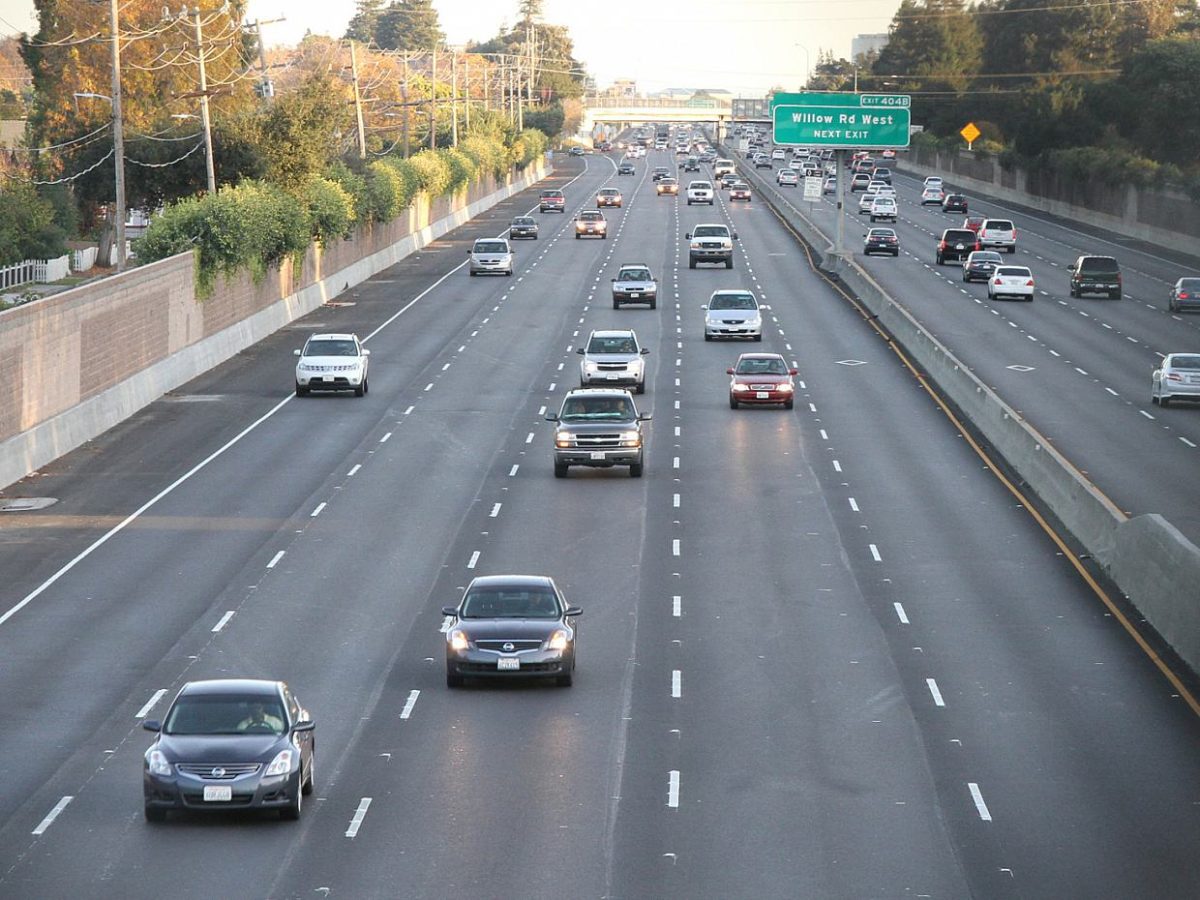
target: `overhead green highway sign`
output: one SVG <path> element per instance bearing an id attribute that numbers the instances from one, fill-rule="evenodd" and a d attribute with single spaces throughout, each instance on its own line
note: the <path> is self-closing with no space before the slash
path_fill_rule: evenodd
<path id="1" fill-rule="evenodd" d="M 772 104 L 773 139 L 776 144 L 812 147 L 877 149 L 908 147 L 910 130 L 910 97 L 906 95 L 839 93 L 775 94 Z"/>

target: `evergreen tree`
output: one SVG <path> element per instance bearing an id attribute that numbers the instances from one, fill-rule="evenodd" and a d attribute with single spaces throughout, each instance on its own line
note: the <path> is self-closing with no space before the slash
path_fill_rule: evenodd
<path id="1" fill-rule="evenodd" d="M 380 48 L 392 50 L 431 50 L 441 45 L 445 39 L 437 12 L 432 5 L 432 0 L 394 0 L 380 15 L 374 36 L 375 42 Z"/>
<path id="2" fill-rule="evenodd" d="M 351 18 L 344 38 L 366 43 L 375 40 L 377 26 L 384 6 L 384 0 L 357 0 L 355 15 Z"/>

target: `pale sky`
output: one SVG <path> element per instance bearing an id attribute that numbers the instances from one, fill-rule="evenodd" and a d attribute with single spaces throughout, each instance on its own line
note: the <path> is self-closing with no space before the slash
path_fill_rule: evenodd
<path id="1" fill-rule="evenodd" d="M 819 50 L 831 50 L 835 57 L 849 57 L 851 39 L 858 34 L 885 32 L 901 0 L 626 0 L 599 5 L 589 0 L 544 0 L 544 22 L 567 26 L 574 41 L 575 54 L 602 88 L 619 78 L 633 78 L 644 91 L 681 87 L 723 88 L 745 96 L 759 96 L 776 84 L 794 90 L 801 85 L 806 67 L 815 65 Z M 264 27 L 268 45 L 295 45 L 306 30 L 340 37 L 355 9 L 354 0 L 248 0 L 248 19 L 287 18 L 285 22 Z M 450 45 L 494 37 L 502 23 L 511 25 L 517 18 L 517 0 L 433 0 Z M 32 0 L 0 0 L 0 33 L 11 34 L 35 28 Z M 182 0 L 163 0 L 174 9 Z"/>

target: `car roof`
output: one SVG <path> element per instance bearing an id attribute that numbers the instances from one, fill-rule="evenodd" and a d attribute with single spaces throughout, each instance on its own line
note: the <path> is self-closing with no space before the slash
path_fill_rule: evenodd
<path id="1" fill-rule="evenodd" d="M 308 340 L 357 340 L 357 336 L 352 333 L 318 333 L 309 336 Z"/>
<path id="2" fill-rule="evenodd" d="M 712 292 L 711 297 L 715 297 L 721 295 L 743 295 L 748 294 L 752 296 L 755 296 L 753 291 L 747 288 L 729 288 L 725 289 L 719 289 Z"/>
<path id="3" fill-rule="evenodd" d="M 488 587 L 497 588 L 527 586 L 552 587 L 554 582 L 549 576 L 539 575 L 502 574 L 504 575 L 493 575 L 477 576 L 468 584 L 468 591 L 473 587 Z"/>
<path id="4" fill-rule="evenodd" d="M 612 337 L 635 336 L 635 332 L 631 329 L 596 329 L 591 332 L 591 337 Z"/>
<path id="5" fill-rule="evenodd" d="M 783 360 L 784 358 L 781 354 L 770 352 L 744 352 L 739 355 L 739 361 L 743 359 L 776 359 Z"/>
<path id="6" fill-rule="evenodd" d="M 566 397 L 584 394 L 591 396 L 624 397 L 628 397 L 632 399 L 631 393 L 625 389 L 609 387 L 580 387 L 572 389 L 567 393 Z"/>
<path id="7" fill-rule="evenodd" d="M 226 678 L 191 681 L 185 684 L 180 692 L 180 696 L 215 695 L 279 696 L 283 682 L 271 680 L 239 678 Z"/>
<path id="8" fill-rule="evenodd" d="M 895 234 L 895 230 L 893 228 L 885 227 L 870 227 L 868 233 L 876 233 Z"/>

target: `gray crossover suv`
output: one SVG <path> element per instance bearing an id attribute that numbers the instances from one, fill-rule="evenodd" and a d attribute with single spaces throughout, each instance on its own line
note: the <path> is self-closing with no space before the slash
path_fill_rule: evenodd
<path id="1" fill-rule="evenodd" d="M 651 419 L 651 413 L 639 414 L 632 395 L 626 390 L 601 388 L 582 388 L 568 392 L 558 414 L 547 414 L 547 420 L 557 423 L 554 438 L 554 477 L 565 478 L 571 465 L 597 467 L 628 466 L 631 477 L 641 477 L 643 473 L 644 441 L 642 423 Z"/>

